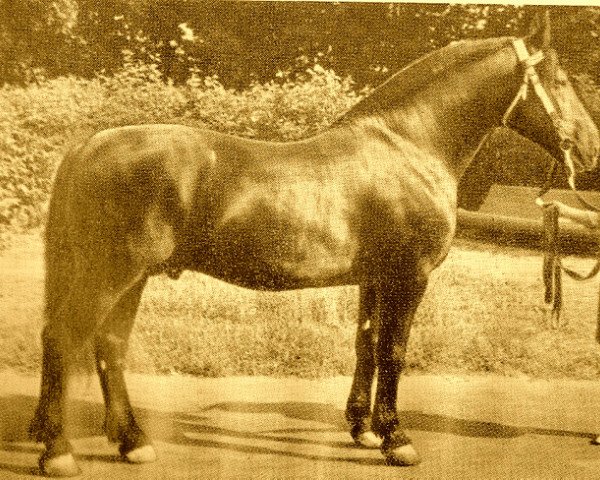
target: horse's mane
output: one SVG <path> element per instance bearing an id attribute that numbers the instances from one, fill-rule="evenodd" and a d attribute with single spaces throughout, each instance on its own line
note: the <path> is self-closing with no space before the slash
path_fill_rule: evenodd
<path id="1" fill-rule="evenodd" d="M 385 109 L 390 105 L 397 105 L 402 102 L 405 97 L 427 85 L 441 75 L 447 75 L 462 66 L 484 58 L 504 47 L 510 41 L 512 37 L 501 37 L 481 40 L 468 40 L 453 42 L 442 48 L 425 55 L 414 61 L 397 72 L 378 87 L 366 98 L 357 104 L 350 110 L 336 121 L 333 125 L 342 125 Z"/>

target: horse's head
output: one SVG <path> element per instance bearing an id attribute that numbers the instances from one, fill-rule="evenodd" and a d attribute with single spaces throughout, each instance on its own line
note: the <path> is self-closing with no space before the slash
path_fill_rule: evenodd
<path id="1" fill-rule="evenodd" d="M 594 169 L 600 153 L 600 137 L 597 127 L 575 93 L 566 73 L 559 64 L 556 52 L 550 48 L 550 25 L 548 13 L 533 20 L 530 35 L 524 39 L 514 41 L 514 47 L 524 75 L 523 85 L 505 116 L 505 124 L 519 133 L 542 146 L 557 159 L 566 161 L 568 168 L 572 169 L 571 160 L 576 170 L 581 171 Z"/>

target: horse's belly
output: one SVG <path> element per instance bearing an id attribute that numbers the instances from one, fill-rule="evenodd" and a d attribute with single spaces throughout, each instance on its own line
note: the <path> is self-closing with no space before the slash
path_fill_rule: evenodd
<path id="1" fill-rule="evenodd" d="M 231 283 L 251 288 L 271 290 L 279 290 L 339 285 L 353 282 L 353 268 L 357 249 L 353 241 L 349 239 L 343 242 L 335 241 L 329 236 L 323 233 L 320 239 L 306 232 L 297 232 L 292 235 L 274 231 L 255 232 L 251 235 L 243 230 L 236 230 L 236 233 L 218 237 L 212 242 L 209 255 L 205 250 L 200 269 L 211 275 Z"/>
<path id="2" fill-rule="evenodd" d="M 278 291 L 296 289 L 334 286 L 354 283 L 351 263 L 344 259 L 324 257 L 315 262 L 297 262 L 284 264 L 251 258 L 244 258 L 238 255 L 233 259 L 233 256 L 220 254 L 196 265 L 196 269 L 221 280 L 240 286 L 253 289 Z"/>
<path id="3" fill-rule="evenodd" d="M 287 182 L 285 178 L 265 185 L 249 181 L 232 194 L 212 221 L 214 228 L 209 234 L 210 253 L 208 263 L 213 275 L 220 275 L 227 281 L 246 284 L 260 288 L 278 289 L 333 285 L 349 281 L 358 250 L 358 237 L 349 214 L 351 210 L 350 200 L 342 185 L 336 182 L 294 181 L 295 177 Z"/>

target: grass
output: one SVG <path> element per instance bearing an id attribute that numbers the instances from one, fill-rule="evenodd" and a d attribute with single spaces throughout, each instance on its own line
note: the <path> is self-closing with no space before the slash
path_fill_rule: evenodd
<path id="1" fill-rule="evenodd" d="M 154 278 L 146 292 L 134 334 L 133 352 L 142 352 L 141 356 L 133 353 L 131 360 L 133 368 L 150 368 L 161 373 L 176 372 L 206 376 L 243 375 L 294 375 L 309 377 L 348 374 L 353 362 L 352 351 L 356 313 L 355 288 L 349 287 L 281 293 L 260 293 L 237 288 L 200 275 L 186 273 L 177 283 L 162 277 Z"/>
<path id="2" fill-rule="evenodd" d="M 146 288 L 132 337 L 128 362 L 130 371 L 165 374 L 174 373 L 204 376 L 250 375 L 295 376 L 310 378 L 352 374 L 354 366 L 354 342 L 357 311 L 357 287 L 347 287 L 279 293 L 254 292 L 225 284 L 201 275 L 186 271 L 177 282 L 162 276 L 152 278 Z M 596 283 L 565 283 L 565 314 L 569 324 L 560 330 L 549 330 L 545 323 L 542 305 L 542 287 L 539 273 L 540 259 L 534 253 L 462 242 L 432 277 L 428 291 L 416 317 L 407 355 L 407 373 L 523 375 L 540 378 L 565 378 L 594 379 L 600 372 L 600 351 L 595 342 Z M 11 277 L 11 301 L 0 312 L 4 318 L 0 326 L 0 365 L 31 373 L 40 371 L 41 279 Z M 27 275 L 26 269 L 15 274 Z"/>
<path id="3" fill-rule="evenodd" d="M 164 277 L 153 278 L 146 291 L 134 332 L 129 365 L 133 370 L 163 373 L 171 372 L 207 376 L 244 375 L 264 375 L 314 377 L 352 374 L 354 366 L 354 342 L 357 313 L 357 287 L 347 287 L 280 293 L 251 292 L 192 273 L 186 273 L 176 283 Z M 562 330 L 552 331 L 547 328 L 541 303 L 542 285 L 539 276 L 512 266 L 521 262 L 538 267 L 539 260 L 522 251 L 514 256 L 463 245 L 463 249 L 454 249 L 447 262 L 434 274 L 425 298 L 417 314 L 409 345 L 407 359 L 408 373 L 487 373 L 540 377 L 596 378 L 600 372 L 600 350 L 595 343 L 595 287 L 591 285 L 574 301 L 568 288 L 565 314 L 570 323 Z"/>
<path id="4" fill-rule="evenodd" d="M 352 374 L 355 362 L 353 347 L 357 314 L 357 287 L 346 287 L 279 293 L 252 292 L 186 271 L 177 282 L 162 276 L 152 278 L 145 291 L 132 337 L 128 362 L 130 371 L 165 374 L 174 373 L 205 376 L 254 375 L 316 377 Z M 539 253 L 463 243 L 433 275 L 426 296 L 417 313 L 407 355 L 407 373 L 522 375 L 539 378 L 596 379 L 600 373 L 600 350 L 594 340 L 597 282 L 580 283 L 565 281 L 565 317 L 570 323 L 559 331 L 549 330 L 544 321 Z M 28 278 L 30 269 L 26 267 L 17 271 L 19 277 L 5 277 L 6 283 L 0 289 L 3 305 L 0 309 L 0 366 L 37 374 L 40 369 L 40 346 L 42 278 Z M 590 267 L 576 266 L 582 271 Z"/>

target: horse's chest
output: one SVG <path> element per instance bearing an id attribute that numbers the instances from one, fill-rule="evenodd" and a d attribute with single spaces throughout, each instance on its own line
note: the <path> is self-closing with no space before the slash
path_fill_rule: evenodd
<path id="1" fill-rule="evenodd" d="M 375 203 L 382 203 L 380 221 L 384 229 L 392 232 L 385 232 L 387 238 L 392 238 L 392 243 L 405 252 L 412 251 L 422 259 L 428 270 L 436 267 L 446 257 L 455 234 L 457 209 L 456 202 L 457 187 L 454 178 L 441 168 L 410 165 L 395 176 L 387 176 L 396 181 L 389 181 L 384 185 L 378 185 Z"/>

